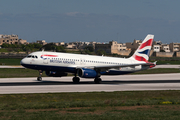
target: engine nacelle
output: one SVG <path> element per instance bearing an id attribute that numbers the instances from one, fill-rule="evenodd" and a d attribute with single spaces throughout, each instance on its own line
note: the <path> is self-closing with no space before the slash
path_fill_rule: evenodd
<path id="1" fill-rule="evenodd" d="M 67 73 L 54 71 L 47 71 L 45 72 L 47 76 L 56 77 L 68 76 L 67 75 Z"/>
<path id="2" fill-rule="evenodd" d="M 95 70 L 82 68 L 80 69 L 78 69 L 77 73 L 79 77 L 86 78 L 95 78 L 100 76 Z"/>

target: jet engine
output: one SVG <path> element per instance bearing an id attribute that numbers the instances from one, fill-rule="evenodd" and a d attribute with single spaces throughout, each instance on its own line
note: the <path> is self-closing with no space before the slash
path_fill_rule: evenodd
<path id="1" fill-rule="evenodd" d="M 78 69 L 77 73 L 79 77 L 86 78 L 93 78 L 100 77 L 100 76 L 95 70 L 89 69 L 82 68 Z"/>
<path id="2" fill-rule="evenodd" d="M 68 76 L 67 75 L 67 73 L 54 71 L 47 71 L 45 72 L 47 76 L 56 77 Z"/>

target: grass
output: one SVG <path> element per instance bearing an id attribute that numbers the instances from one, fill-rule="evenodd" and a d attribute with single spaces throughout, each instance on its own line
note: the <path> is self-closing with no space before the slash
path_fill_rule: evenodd
<path id="1" fill-rule="evenodd" d="M 180 64 L 180 60 L 176 61 L 157 61 L 157 65 L 166 64 L 179 65 Z"/>
<path id="2" fill-rule="evenodd" d="M 20 94 L 0 95 L 0 119 L 30 119 L 28 120 L 35 119 L 59 119 L 66 120 L 73 119 L 78 120 L 85 119 L 89 120 L 93 119 L 97 120 L 122 119 L 132 119 L 136 120 L 141 119 L 179 119 L 180 117 L 180 91 L 132 91 L 126 92 L 97 92 L 75 93 L 57 93 L 49 94 L 51 93 L 41 94 Z"/>
<path id="3" fill-rule="evenodd" d="M 137 72 L 131 74 L 158 74 L 165 73 L 163 74 L 168 73 L 180 73 L 180 69 L 176 68 L 157 68 L 153 69 L 150 69 Z"/>
<path id="4" fill-rule="evenodd" d="M 0 61 L 0 65 L 20 65 L 20 63 L 21 59 L 14 59 L 8 58 L 10 59 L 6 58 L 1 58 Z"/>
<path id="5" fill-rule="evenodd" d="M 8 52 L 8 50 L 3 48 L 2 49 L 1 47 L 0 52 Z"/>
<path id="6" fill-rule="evenodd" d="M 93 120 L 91 119 L 98 120 L 119 120 L 117 119 L 124 120 L 128 120 L 126 119 L 133 120 L 143 120 L 141 119 L 148 120 L 156 119 L 161 120 L 179 120 L 180 115 L 179 114 L 180 110 L 179 109 L 180 107 L 178 106 L 159 106 L 161 107 L 153 106 L 148 106 L 138 107 L 134 106 L 136 107 L 105 107 L 95 108 L 95 110 L 94 112 L 90 111 L 86 111 L 86 109 L 82 109 L 80 108 L 81 111 L 79 112 L 78 109 L 75 113 L 74 111 L 72 112 L 68 110 L 71 110 L 67 108 L 65 109 L 52 109 L 46 110 L 48 109 L 34 110 L 19 110 L 15 111 L 11 110 L 4 112 L 6 111 L 1 112 L 0 115 L 1 120 L 13 119 L 14 120 L 24 119 L 29 120 L 35 119 L 46 120 L 52 119 L 53 120 L 55 119 L 60 120 L 58 119 L 65 120 Z M 81 112 L 83 110 L 85 110 L 85 112 Z"/>
<path id="7" fill-rule="evenodd" d="M 0 71 L 0 78 L 6 78 L 21 77 L 37 77 L 39 74 L 40 73 L 36 70 L 27 69 L 19 68 L 1 68 Z M 46 76 L 44 72 L 43 77 L 45 77 Z"/>

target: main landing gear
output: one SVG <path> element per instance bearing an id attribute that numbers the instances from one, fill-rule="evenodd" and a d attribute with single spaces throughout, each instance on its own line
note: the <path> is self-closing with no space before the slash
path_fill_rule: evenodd
<path id="1" fill-rule="evenodd" d="M 102 81 L 103 80 L 99 77 L 98 77 L 94 79 L 94 83 L 96 84 L 100 84 Z"/>
<path id="2" fill-rule="evenodd" d="M 100 84 L 102 81 L 102 79 L 98 77 L 94 79 L 94 83 L 96 84 Z M 73 77 L 72 81 L 73 79 L 73 83 L 78 84 L 80 80 L 80 78 L 75 76 L 76 77 Z"/>
<path id="3" fill-rule="evenodd" d="M 42 76 L 41 78 L 43 71 L 41 70 L 39 70 L 39 77 L 37 77 L 38 82 L 39 81 L 42 81 Z"/>
<path id="4" fill-rule="evenodd" d="M 79 84 L 80 78 L 78 77 L 73 77 L 72 81 L 73 79 L 73 83 L 77 84 L 78 82 Z"/>
<path id="5" fill-rule="evenodd" d="M 73 80 L 72 78 L 73 82 L 73 83 L 78 84 L 80 82 L 80 78 L 76 76 L 76 73 L 74 78 L 73 76 Z M 95 85 L 96 84 L 100 84 L 102 81 L 103 80 L 99 77 L 96 77 L 94 80 Z"/>
<path id="6" fill-rule="evenodd" d="M 76 76 L 76 73 L 74 78 L 73 76 L 73 80 L 72 78 L 73 82 L 73 83 L 77 84 L 78 82 L 79 84 L 80 78 Z"/>

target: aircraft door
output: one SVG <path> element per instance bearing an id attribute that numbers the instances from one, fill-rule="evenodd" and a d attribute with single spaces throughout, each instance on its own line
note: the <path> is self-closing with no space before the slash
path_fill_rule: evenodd
<path id="1" fill-rule="evenodd" d="M 43 58 L 43 62 L 44 64 L 48 64 L 48 59 L 47 58 Z"/>
<path id="2" fill-rule="evenodd" d="M 84 58 L 83 60 L 83 65 L 87 64 L 86 63 L 86 60 Z"/>

